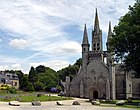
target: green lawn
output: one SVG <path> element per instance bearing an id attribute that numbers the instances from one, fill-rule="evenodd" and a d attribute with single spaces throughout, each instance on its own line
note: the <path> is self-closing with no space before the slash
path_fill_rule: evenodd
<path id="1" fill-rule="evenodd" d="M 15 94 L 11 94 L 6 92 L 7 91 L 3 92 L 5 91 L 0 91 L 0 101 L 7 101 L 5 102 L 13 100 L 17 100 L 21 102 L 25 102 L 38 101 L 50 101 L 65 100 L 72 100 L 72 98 L 57 96 L 50 96 L 44 93 L 42 93 L 42 94 L 44 94 L 39 97 L 37 97 L 37 94 L 41 94 L 40 93 L 36 92 L 31 92 L 33 93 L 29 92 L 25 92 L 19 91 Z"/>
<path id="2" fill-rule="evenodd" d="M 140 110 L 140 106 L 139 108 L 138 106 L 140 102 L 140 100 L 132 100 L 131 104 L 129 101 L 128 103 L 126 99 L 125 102 L 126 102 L 124 106 L 116 106 L 116 102 L 119 100 L 106 101 L 101 101 L 103 100 L 100 101 L 102 105 L 100 106 L 107 107 L 120 107 L 129 108 L 133 108 L 139 110 Z"/>
<path id="3" fill-rule="evenodd" d="M 72 98 L 61 97 L 57 96 L 39 96 L 41 97 L 33 96 L 21 96 L 17 97 L 5 98 L 0 98 L 0 101 L 5 101 L 18 100 L 21 102 L 25 102 L 38 101 L 51 101 L 64 100 L 71 100 Z"/>

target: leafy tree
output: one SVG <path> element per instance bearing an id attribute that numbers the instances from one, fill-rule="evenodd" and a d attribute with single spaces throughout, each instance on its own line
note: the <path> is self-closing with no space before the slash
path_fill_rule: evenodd
<path id="1" fill-rule="evenodd" d="M 43 83 L 46 89 L 49 90 L 53 87 L 55 87 L 58 83 L 58 74 L 57 76 L 56 71 L 55 73 L 52 69 L 48 68 L 47 69 L 45 72 L 46 73 L 40 73 L 36 76 L 38 76 L 38 80 Z"/>
<path id="2" fill-rule="evenodd" d="M 35 91 L 39 91 L 44 89 L 44 84 L 42 82 L 38 81 L 34 83 L 34 87 Z"/>
<path id="3" fill-rule="evenodd" d="M 139 70 L 140 64 L 140 0 L 137 0 L 133 7 L 129 6 L 129 12 L 127 13 L 122 17 L 121 18 L 118 25 L 114 27 L 114 34 L 109 44 L 112 46 L 111 51 L 114 51 L 115 56 L 115 60 L 118 61 L 122 60 L 123 63 L 126 70 L 128 71 L 132 70 L 135 71 L 136 74 L 140 76 L 140 68 Z"/>
<path id="4" fill-rule="evenodd" d="M 28 75 L 26 74 L 24 74 L 22 79 L 21 80 L 20 89 L 25 90 L 29 82 L 28 79 Z"/>
<path id="5" fill-rule="evenodd" d="M 29 92 L 33 92 L 34 90 L 33 84 L 32 83 L 28 83 L 27 88 L 26 86 L 25 91 Z"/>
<path id="6" fill-rule="evenodd" d="M 80 67 L 82 64 L 82 59 L 80 59 L 82 58 L 78 59 L 74 65 L 70 65 L 67 67 L 62 69 L 57 72 L 59 75 L 59 79 L 63 81 L 65 81 L 66 76 L 69 76 L 71 79 L 71 81 L 74 76 L 75 78 L 75 76 L 78 72 Z"/>
<path id="7" fill-rule="evenodd" d="M 22 89 L 21 84 L 22 86 L 21 82 L 22 84 L 22 81 L 24 74 L 22 71 L 19 70 L 14 72 L 18 75 L 19 81 L 19 88 Z"/>
<path id="8" fill-rule="evenodd" d="M 45 73 L 46 67 L 44 65 L 40 65 L 37 67 L 36 68 L 37 73 Z"/>
<path id="9" fill-rule="evenodd" d="M 31 68 L 29 72 L 29 81 L 33 83 L 36 81 L 37 81 L 37 76 L 36 78 L 37 74 L 37 73 L 34 67 L 31 67 Z"/>
<path id="10" fill-rule="evenodd" d="M 76 60 L 76 63 L 73 65 L 77 65 L 79 68 L 82 64 L 82 58 L 78 58 L 80 59 Z"/>
<path id="11" fill-rule="evenodd" d="M 8 90 L 10 93 L 15 94 L 17 92 L 15 88 L 13 87 L 9 87 Z"/>

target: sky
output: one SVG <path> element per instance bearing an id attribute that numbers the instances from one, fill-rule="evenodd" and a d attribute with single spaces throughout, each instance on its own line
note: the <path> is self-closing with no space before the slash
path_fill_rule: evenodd
<path id="1" fill-rule="evenodd" d="M 95 10 L 97 7 L 98 11 L 99 21 L 103 36 L 103 49 L 106 50 L 105 43 L 107 38 L 108 26 L 110 20 L 112 24 L 112 27 L 118 24 L 120 17 L 127 13 L 129 5 L 133 6 L 136 0 L 75 0 L 0 0 L 0 70 L 23 70 L 21 71 L 28 74 L 28 73 L 32 65 L 35 67 L 40 65 L 44 65 L 53 69 L 57 71 L 71 64 L 71 65 L 75 63 L 75 61 L 81 57 L 81 41 L 82 43 L 84 24 L 86 23 L 87 25 L 89 41 L 91 44 L 91 32 L 93 28 L 95 15 Z"/>

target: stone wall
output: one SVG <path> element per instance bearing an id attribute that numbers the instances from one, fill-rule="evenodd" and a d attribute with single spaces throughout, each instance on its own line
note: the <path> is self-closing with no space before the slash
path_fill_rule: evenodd
<path id="1" fill-rule="evenodd" d="M 140 78 L 133 78 L 132 81 L 132 95 L 134 99 L 140 99 Z"/>

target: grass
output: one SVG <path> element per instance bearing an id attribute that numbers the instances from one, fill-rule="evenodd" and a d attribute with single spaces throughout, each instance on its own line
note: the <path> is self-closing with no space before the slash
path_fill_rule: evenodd
<path id="1" fill-rule="evenodd" d="M 129 101 L 128 103 L 126 99 L 125 102 L 126 102 L 124 106 L 116 106 L 116 102 L 120 100 L 118 100 L 104 101 L 100 100 L 100 102 L 103 104 L 100 106 L 107 107 L 119 107 L 123 108 L 121 107 L 128 108 L 133 108 L 139 110 L 140 110 L 140 108 L 138 106 L 140 102 L 140 100 L 132 100 L 131 104 Z"/>
<path id="2" fill-rule="evenodd" d="M 15 94 L 11 94 L 6 92 L 7 91 L 0 91 L 0 101 L 5 101 L 6 102 L 14 100 L 17 100 L 21 102 L 25 102 L 38 101 L 51 101 L 66 100 L 72 100 L 72 98 L 65 97 L 55 96 L 50 96 L 46 95 L 43 93 L 41 94 L 44 94 L 39 97 L 37 97 L 38 92 L 25 92 L 19 91 Z"/>
<path id="3" fill-rule="evenodd" d="M 65 100 L 69 100 L 73 98 L 60 97 L 56 96 L 44 96 L 38 97 L 32 96 L 28 96 L 26 97 L 21 97 L 22 101 L 25 102 L 29 102 L 34 100 L 45 101 L 52 101 Z"/>

